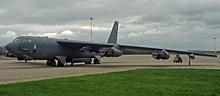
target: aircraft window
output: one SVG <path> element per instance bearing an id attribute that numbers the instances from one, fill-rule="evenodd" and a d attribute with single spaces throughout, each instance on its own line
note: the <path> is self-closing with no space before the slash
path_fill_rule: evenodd
<path id="1" fill-rule="evenodd" d="M 17 42 L 21 41 L 20 38 L 17 38 L 12 41 Z"/>
<path id="2" fill-rule="evenodd" d="M 23 37 L 19 37 L 15 39 L 14 38 L 14 42 L 31 42 L 31 40 Z"/>

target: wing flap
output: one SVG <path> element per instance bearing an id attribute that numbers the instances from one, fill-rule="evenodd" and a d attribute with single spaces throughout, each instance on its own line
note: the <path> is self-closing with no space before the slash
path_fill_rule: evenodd
<path id="1" fill-rule="evenodd" d="M 217 57 L 217 55 L 211 54 L 200 53 L 188 51 L 174 50 L 168 49 L 164 49 L 170 53 L 183 54 L 187 54 L 188 55 L 192 54 L 200 56 L 215 57 Z M 156 50 L 164 50 L 162 48 L 158 48 L 148 47 L 134 46 L 124 45 L 120 45 L 120 48 L 123 49 L 128 49 L 141 50 L 148 51 L 152 52 Z"/>
<path id="2" fill-rule="evenodd" d="M 106 48 L 110 47 L 109 48 L 114 46 L 116 44 L 105 44 L 101 43 L 87 42 L 78 41 L 70 40 L 59 40 L 61 41 L 57 41 L 57 43 L 63 46 L 69 47 L 75 49 L 79 49 L 79 50 L 84 47 L 86 46 L 90 46 L 92 49 L 92 51 L 97 51 L 101 48 Z M 169 49 L 164 49 L 170 53 L 183 54 L 189 55 L 192 54 L 200 56 L 215 57 L 217 57 L 217 55 L 211 54 L 200 53 L 188 51 L 175 50 Z M 145 47 L 137 46 L 123 45 L 119 45 L 119 48 L 122 49 L 129 49 L 140 50 L 152 52 L 156 50 L 162 50 L 160 51 L 164 50 L 161 48 Z"/>
<path id="3" fill-rule="evenodd" d="M 61 41 L 57 41 L 57 43 L 63 46 L 68 47 L 75 49 L 79 49 L 79 50 L 84 47 L 86 46 L 90 46 L 94 52 L 95 51 L 96 51 L 101 48 L 106 47 L 111 47 L 115 45 L 113 44 L 104 44 L 100 43 L 86 42 L 79 41 L 67 40 L 59 40 Z"/>

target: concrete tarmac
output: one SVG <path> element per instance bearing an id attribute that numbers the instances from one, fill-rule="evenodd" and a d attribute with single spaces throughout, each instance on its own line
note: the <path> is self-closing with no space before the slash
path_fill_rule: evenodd
<path id="1" fill-rule="evenodd" d="M 151 55 L 123 55 L 123 56 L 116 58 L 103 58 L 102 60 L 102 64 L 96 64 L 98 65 L 92 64 L 86 65 L 83 63 L 78 63 L 73 66 L 63 67 L 50 67 L 46 66 L 45 61 L 29 61 L 25 63 L 24 61 L 19 61 L 11 59 L 9 60 L 0 59 L 0 84 L 4 84 L 29 81 L 46 79 L 63 77 L 74 76 L 78 76 L 92 74 L 98 74 L 111 72 L 122 71 L 137 69 L 144 68 L 154 68 L 158 69 L 169 68 L 178 68 L 205 69 L 215 69 L 220 70 L 220 57 L 216 58 L 204 57 L 196 56 L 196 60 L 192 60 L 191 66 L 188 65 L 188 57 L 184 55 L 182 55 L 183 61 L 183 63 L 173 63 L 173 61 L 174 55 L 170 57 L 170 59 L 165 61 L 161 60 L 156 60 L 151 57 Z"/>

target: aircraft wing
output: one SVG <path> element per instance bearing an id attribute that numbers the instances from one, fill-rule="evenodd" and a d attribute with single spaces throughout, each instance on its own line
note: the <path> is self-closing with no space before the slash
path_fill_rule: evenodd
<path id="1" fill-rule="evenodd" d="M 70 47 L 76 49 L 80 49 L 84 47 L 89 46 L 91 49 L 91 51 L 95 51 L 95 52 L 99 49 L 105 47 L 112 47 L 116 44 L 106 44 L 100 43 L 86 42 L 79 41 L 67 40 L 59 40 L 61 41 L 57 41 L 57 43 L 63 46 Z"/>
<path id="2" fill-rule="evenodd" d="M 61 41 L 57 41 L 57 43 L 63 46 L 69 47 L 77 49 L 79 49 L 79 50 L 84 47 L 88 46 L 92 49 L 90 50 L 96 52 L 99 50 L 97 49 L 104 48 L 110 48 L 114 46 L 116 44 L 105 44 L 101 43 L 85 42 L 80 41 L 66 40 L 59 40 Z M 185 54 L 190 55 L 190 54 L 202 56 L 215 57 L 217 57 L 217 55 L 210 54 L 200 53 L 193 52 L 189 51 L 173 50 L 169 49 L 156 48 L 150 47 L 132 46 L 128 45 L 120 45 L 119 43 L 119 48 L 123 50 L 124 49 L 126 49 L 141 50 L 150 52 L 159 51 L 165 50 L 170 53 L 181 54 Z"/>
<path id="3" fill-rule="evenodd" d="M 188 51 L 175 50 L 167 49 L 158 48 L 146 47 L 134 46 L 124 45 L 120 45 L 120 48 L 123 49 L 127 49 L 142 50 L 151 51 L 152 52 L 158 50 L 156 51 L 160 51 L 165 50 L 170 53 L 183 54 L 188 54 L 186 55 L 192 54 L 201 56 L 216 57 L 218 56 L 216 55 L 211 54 L 199 53 Z"/>

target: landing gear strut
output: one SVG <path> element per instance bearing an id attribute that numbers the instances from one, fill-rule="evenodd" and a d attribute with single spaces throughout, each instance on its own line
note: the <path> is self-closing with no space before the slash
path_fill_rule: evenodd
<path id="1" fill-rule="evenodd" d="M 191 59 L 189 55 L 189 67 L 191 64 Z"/>

